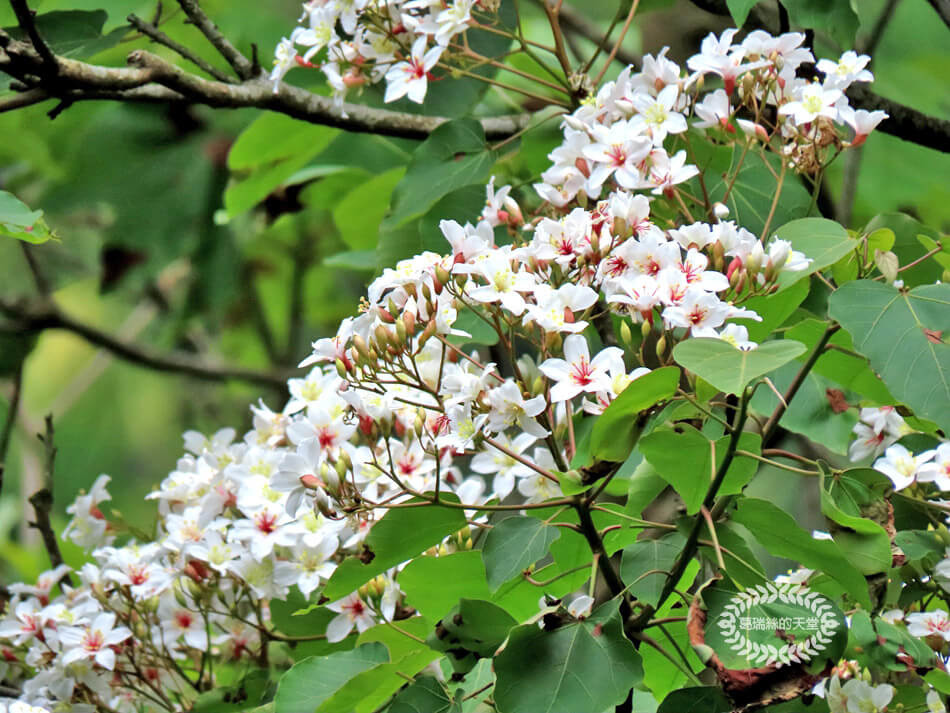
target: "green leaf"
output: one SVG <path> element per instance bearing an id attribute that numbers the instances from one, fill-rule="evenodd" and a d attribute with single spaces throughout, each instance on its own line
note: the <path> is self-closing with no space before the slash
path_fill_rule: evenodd
<path id="1" fill-rule="evenodd" d="M 419 678 L 398 694 L 387 709 L 387 713 L 457 713 L 461 711 L 459 704 L 450 697 L 441 683 L 430 675 Z"/>
<path id="2" fill-rule="evenodd" d="M 448 336 L 448 341 L 458 347 L 470 344 L 489 346 L 496 344 L 499 340 L 498 332 L 487 322 L 483 311 L 475 312 L 478 308 L 464 307 L 458 313 L 456 321 L 453 325 L 454 329 L 466 332 L 472 336 L 467 337 L 455 335 Z"/>
<path id="3" fill-rule="evenodd" d="M 885 572 L 890 568 L 892 559 L 890 538 L 885 530 L 877 523 L 865 517 L 846 513 L 837 504 L 827 488 L 829 482 L 823 474 L 820 478 L 820 497 L 822 514 L 838 526 L 831 529 L 832 536 L 843 552 L 863 574 L 868 575 Z"/>
<path id="4" fill-rule="evenodd" d="M 331 601 L 339 599 L 351 593 L 370 579 L 392 567 L 419 555 L 426 549 L 438 543 L 445 537 L 465 527 L 466 522 L 462 509 L 432 506 L 401 509 L 391 509 L 374 525 L 365 539 L 362 559 L 355 557 L 348 558 L 341 563 L 325 586 L 324 593 Z M 443 494 L 442 498 L 451 498 L 455 496 Z"/>
<path id="5" fill-rule="evenodd" d="M 651 504 L 667 485 L 666 480 L 659 474 L 654 466 L 644 459 L 637 466 L 630 479 L 625 507 L 625 511 L 637 517 L 641 516 L 645 508 Z"/>
<path id="6" fill-rule="evenodd" d="M 242 713 L 256 707 L 264 698 L 270 682 L 269 672 L 265 670 L 252 670 L 243 678 L 233 685 L 216 687 L 199 695 L 189 713 Z"/>
<path id="7" fill-rule="evenodd" d="M 505 609 L 489 601 L 469 599 L 461 599 L 458 604 L 443 617 L 426 639 L 426 643 L 431 649 L 448 654 L 447 660 L 457 674 L 465 675 L 475 667 L 480 659 L 493 656 L 517 622 Z"/>
<path id="8" fill-rule="evenodd" d="M 685 688 L 671 692 L 663 701 L 657 709 L 657 713 L 728 713 L 734 709 L 719 687 L 706 686 Z"/>
<path id="9" fill-rule="evenodd" d="M 385 221 L 386 227 L 395 228 L 425 214 L 440 198 L 457 189 L 473 184 L 481 184 L 488 180 L 496 154 L 488 148 L 481 124 L 473 119 L 459 119 L 440 125 L 415 151 L 406 173 L 394 190 L 390 212 Z"/>
<path id="10" fill-rule="evenodd" d="M 622 702 L 643 677 L 641 659 L 631 643 L 624 636 L 619 614 L 619 601 L 611 600 L 600 607 L 586 620 L 569 624 L 553 631 L 540 630 L 535 623 L 513 629 L 504 650 L 495 659 L 494 666 L 497 679 L 494 692 L 496 707 L 500 713 L 518 713 L 525 710 L 534 713 L 570 713 L 603 711 Z"/>
<path id="11" fill-rule="evenodd" d="M 382 643 L 368 643 L 349 651 L 336 653 L 326 656 L 308 658 L 294 665 L 280 680 L 275 698 L 275 713 L 313 713 L 339 690 L 351 679 L 360 673 L 381 664 L 389 661 L 389 653 Z"/>
<path id="12" fill-rule="evenodd" d="M 431 628 L 430 621 L 421 617 L 413 617 L 399 622 L 400 632 L 388 624 L 378 624 L 359 635 L 356 642 L 361 645 L 377 641 L 387 647 L 392 662 L 380 664 L 359 674 L 353 678 L 321 706 L 320 713 L 372 713 L 380 708 L 406 683 L 401 674 L 412 676 L 421 671 L 439 656 L 437 652 L 411 637 L 424 638 Z"/>
<path id="13" fill-rule="evenodd" d="M 764 343 L 749 351 L 742 351 L 723 340 L 712 338 L 690 338 L 677 344 L 673 351 L 673 356 L 679 364 L 722 391 L 739 395 L 747 384 L 790 361 L 805 351 L 805 345 L 791 340 L 778 340 Z"/>
<path id="14" fill-rule="evenodd" d="M 465 551 L 437 557 L 425 556 L 414 559 L 399 573 L 399 584 L 406 597 L 406 602 L 432 621 L 440 619 L 463 597 L 478 599 L 489 599 L 490 593 L 486 580 L 486 572 L 481 553 L 476 551 Z M 437 582 L 440 586 L 432 586 Z"/>
<path id="15" fill-rule="evenodd" d="M 730 210 L 730 218 L 756 235 L 762 234 L 772 206 L 777 185 L 776 176 L 781 164 L 776 157 L 768 156 L 772 169 L 764 165 L 762 157 L 747 155 L 738 145 L 734 149 L 708 144 L 698 134 L 693 144 L 694 152 L 693 161 L 704 173 L 709 200 L 713 202 L 724 202 Z M 770 229 L 808 215 L 811 208 L 811 196 L 798 180 L 785 180 L 770 224 Z M 738 174 L 730 190 L 730 183 L 736 166 L 742 161 Z"/>
<path id="16" fill-rule="evenodd" d="M 713 442 L 692 426 L 680 423 L 674 428 L 658 428 L 642 439 L 639 448 L 644 456 L 664 480 L 670 484 L 682 498 L 688 514 L 694 514 L 699 511 L 717 469 L 725 457 L 730 437 L 725 436 Z M 749 457 L 735 456 L 720 488 L 720 494 L 738 494 L 752 477 L 757 469 L 757 462 Z M 750 432 L 740 435 L 738 449 L 756 453 L 760 450 L 760 436 Z M 712 459 L 715 452 L 715 467 Z"/>
<path id="17" fill-rule="evenodd" d="M 828 0 L 783 0 L 783 4 L 788 11 L 791 25 L 805 29 L 811 29 L 828 34 L 844 49 L 853 47 L 856 33 L 859 25 L 859 19 L 851 0 L 841 0 L 829 2 Z"/>
<path id="18" fill-rule="evenodd" d="M 333 218 L 345 243 L 354 251 L 368 251 L 376 248 L 380 224 L 386 212 L 390 196 L 395 186 L 406 172 L 402 167 L 397 167 L 373 177 L 365 183 L 351 191 L 338 201 L 333 212 Z"/>
<path id="19" fill-rule="evenodd" d="M 789 287 L 780 291 L 776 294 L 754 297 L 743 302 L 742 306 L 753 311 L 759 315 L 761 321 L 750 319 L 734 319 L 736 323 L 746 327 L 751 341 L 760 342 L 765 341 L 776 329 L 784 324 L 809 294 L 810 286 L 810 280 L 799 280 Z"/>
<path id="20" fill-rule="evenodd" d="M 591 434 L 590 449 L 593 456 L 601 460 L 620 462 L 625 460 L 635 444 L 637 435 L 637 420 L 640 413 L 675 394 L 680 379 L 680 370 L 675 367 L 662 367 L 642 376 L 630 383 L 595 421 Z"/>
<path id="21" fill-rule="evenodd" d="M 639 540 L 623 550 L 620 572 L 622 580 L 628 585 L 628 591 L 639 600 L 655 606 L 668 577 L 661 572 L 669 572 L 686 542 L 686 538 L 678 532 L 672 532 L 657 539 Z M 652 574 L 644 574 L 652 570 L 662 571 Z"/>
<path id="22" fill-rule="evenodd" d="M 745 22 L 751 9 L 756 5 L 759 0 L 726 0 L 726 4 L 733 19 L 736 27 L 741 28 Z"/>
<path id="23" fill-rule="evenodd" d="M 847 353 L 855 351 L 851 336 L 844 330 L 839 330 L 832 335 L 829 343 L 841 348 L 826 350 L 814 365 L 812 371 L 834 381 L 837 385 L 857 393 L 864 397 L 880 404 L 893 404 L 895 400 L 879 377 L 868 366 L 867 360 L 859 355 Z M 810 352 L 821 338 L 830 322 L 814 319 L 806 319 L 797 323 L 786 332 L 786 338 L 802 342 Z"/>
<path id="24" fill-rule="evenodd" d="M 799 526 L 793 518 L 771 502 L 754 498 L 744 497 L 739 502 L 738 508 L 732 519 L 746 527 L 769 553 L 796 561 L 807 567 L 819 570 L 841 584 L 856 601 L 866 608 L 870 608 L 870 599 L 866 581 L 860 571 L 852 565 L 833 541 L 817 540 Z"/>
<path id="25" fill-rule="evenodd" d="M 760 646 L 783 647 L 791 640 L 800 642 L 810 636 L 820 635 L 814 655 L 803 657 L 815 666 L 827 661 L 838 662 L 847 645 L 848 626 L 843 613 L 831 600 L 815 592 L 810 600 L 777 595 L 780 590 L 770 590 L 763 585 L 746 593 L 752 596 L 740 609 L 739 591 L 721 579 L 708 587 L 703 589 L 701 595 L 706 614 L 704 643 L 717 655 L 725 668 L 735 670 L 753 669 L 763 665 L 749 649 L 743 649 L 742 644 L 748 640 Z M 740 618 L 747 618 L 765 625 L 743 629 Z M 788 633 L 789 639 L 784 639 L 780 629 Z M 731 619 L 731 632 L 724 624 Z M 809 624 L 808 618 L 821 620 Z M 800 592 L 803 597 L 812 592 Z"/>
<path id="26" fill-rule="evenodd" d="M 323 261 L 323 265 L 327 267 L 348 269 L 353 270 L 371 272 L 375 271 L 377 266 L 377 258 L 375 248 L 370 250 L 354 251 L 346 251 L 335 254 L 327 258 Z"/>
<path id="27" fill-rule="evenodd" d="M 35 16 L 34 23 L 40 35 L 53 52 L 60 56 L 73 59 L 84 59 L 115 46 L 120 43 L 129 28 L 127 25 L 113 30 L 105 36 L 101 33 L 108 16 L 105 10 L 84 11 L 80 10 L 68 10 L 48 12 Z M 5 28 L 6 32 L 20 41 L 28 39 L 22 29 L 17 26 Z"/>
<path id="28" fill-rule="evenodd" d="M 0 235 L 14 238 L 28 243 L 39 244 L 43 243 L 54 237 L 42 217 L 44 212 L 40 210 L 33 211 L 13 195 L 4 191 L 0 191 Z"/>
<path id="29" fill-rule="evenodd" d="M 250 209 L 285 182 L 325 148 L 339 132 L 335 129 L 311 124 L 280 114 L 263 114 L 246 128 L 232 146 L 228 155 L 228 167 L 232 172 L 241 175 L 225 191 L 225 207 L 229 216 L 233 217 Z"/>
<path id="30" fill-rule="evenodd" d="M 486 537 L 482 554 L 485 564 L 489 588 L 494 592 L 504 583 L 519 574 L 528 567 L 547 555 L 551 544 L 561 536 L 557 528 L 552 527 L 533 517 L 518 516 L 506 518 L 495 524 Z"/>
<path id="31" fill-rule="evenodd" d="M 834 264 L 854 250 L 857 243 L 839 223 L 822 218 L 802 218 L 782 225 L 775 233 L 778 238 L 791 242 L 794 249 L 803 253 L 812 261 L 805 270 L 793 272 L 784 270 L 780 275 L 778 282 L 780 289 L 784 289 L 813 273 L 824 269 Z"/>
<path id="32" fill-rule="evenodd" d="M 853 409 L 840 413 L 835 412 L 829 400 L 828 389 L 834 386 L 830 381 L 812 369 L 807 375 L 779 421 L 780 425 L 787 430 L 804 435 L 835 453 L 846 455 L 853 436 L 852 429 L 858 419 L 857 411 Z M 758 388 L 750 403 L 752 409 L 767 417 L 779 406 L 778 395 L 770 389 Z M 801 365 L 796 361 L 783 365 L 769 375 L 779 393 L 785 393 L 799 372 Z"/>
<path id="33" fill-rule="evenodd" d="M 830 296 L 829 314 L 841 324 L 852 337 L 856 351 L 867 357 L 895 397 L 913 409 L 917 416 L 931 420 L 946 432 L 950 431 L 950 346 L 943 342 L 941 335 L 950 328 L 950 284 L 920 286 L 908 292 L 870 280 L 861 280 L 844 285 Z"/>
<path id="34" fill-rule="evenodd" d="M 902 550 L 909 561 L 919 561 L 932 556 L 936 561 L 943 557 L 946 547 L 942 539 L 933 531 L 919 530 L 901 530 L 896 533 L 894 543 Z"/>

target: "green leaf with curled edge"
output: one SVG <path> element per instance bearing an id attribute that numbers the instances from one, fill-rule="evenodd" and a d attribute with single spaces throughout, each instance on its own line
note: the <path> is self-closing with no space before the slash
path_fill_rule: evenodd
<path id="1" fill-rule="evenodd" d="M 363 672 L 390 661 L 389 652 L 383 643 L 374 642 L 362 645 L 352 650 L 328 655 L 311 657 L 295 664 L 280 680 L 274 702 L 275 713 L 310 713 L 316 711 L 321 705 L 344 687 L 351 679 Z"/>
<path id="2" fill-rule="evenodd" d="M 757 348 L 746 351 L 740 350 L 723 340 L 714 338 L 689 338 L 677 344 L 673 351 L 674 359 L 681 365 L 725 393 L 740 394 L 747 384 L 794 359 L 805 351 L 805 345 L 791 340 L 778 340 L 760 344 Z"/>
<path id="3" fill-rule="evenodd" d="M 913 410 L 917 416 L 931 420 L 946 432 L 950 431 L 950 346 L 943 339 L 950 326 L 950 284 L 923 285 L 908 291 L 870 280 L 861 280 L 846 284 L 834 292 L 829 299 L 829 314 L 852 336 L 855 350 L 866 357 L 894 396 Z"/>
<path id="4" fill-rule="evenodd" d="M 10 237 L 33 244 L 42 244 L 55 237 L 46 224 L 42 217 L 44 212 L 40 210 L 32 210 L 25 204 L 10 193 L 0 190 L 0 236 Z"/>

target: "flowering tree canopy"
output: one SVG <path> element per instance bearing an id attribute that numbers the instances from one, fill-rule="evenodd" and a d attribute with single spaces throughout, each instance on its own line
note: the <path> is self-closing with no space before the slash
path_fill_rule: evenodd
<path id="1" fill-rule="evenodd" d="M 451 711 L 824 712 L 945 711 L 950 620 L 950 536 L 945 525 L 950 487 L 950 288 L 942 280 L 950 260 L 945 236 L 906 216 L 883 216 L 856 228 L 821 206 L 829 166 L 858 154 L 877 128 L 941 148 L 940 121 L 873 95 L 869 53 L 818 49 L 814 30 L 841 39 L 840 16 L 819 25 L 798 3 L 782 2 L 778 31 L 769 31 L 754 2 L 727 2 L 735 27 L 710 33 L 680 62 L 666 49 L 634 58 L 623 46 L 641 1 L 624 4 L 589 58 L 567 41 L 577 10 L 545 1 L 531 12 L 512 1 L 312 1 L 276 48 L 270 74 L 236 48 L 193 0 L 179 0 L 180 9 L 230 66 L 228 72 L 167 36 L 155 22 L 129 17 L 136 30 L 198 66 L 209 80 L 139 48 L 122 68 L 90 64 L 53 41 L 55 21 L 13 0 L 18 26 L 0 33 L 0 68 L 14 83 L 8 109 L 57 98 L 56 113 L 87 99 L 266 108 L 229 148 L 230 183 L 214 223 L 233 223 L 259 203 L 300 200 L 286 185 L 324 188 L 347 248 L 327 261 L 335 269 L 368 269 L 373 278 L 345 317 L 279 374 L 214 367 L 188 356 L 152 354 L 76 321 L 60 309 L 31 258 L 57 237 L 42 216 L 9 193 L 0 193 L 0 234 L 23 242 L 43 299 L 0 303 L 14 334 L 66 328 L 134 363 L 202 378 L 247 380 L 283 393 L 253 402 L 251 428 L 184 432 L 184 455 L 148 495 L 154 527 L 104 513 L 121 476 L 100 476 L 69 505 L 62 535 L 52 533 L 48 488 L 31 498 L 53 567 L 34 580 L 10 584 L 0 602 L 0 675 L 8 711 L 270 711 Z M 333 194 L 333 172 L 307 162 L 345 135 L 342 130 L 414 139 L 402 164 L 378 156 L 345 199 Z M 546 126 L 540 160 L 510 164 Z M 492 117 L 489 87 L 524 111 Z M 83 550 L 78 562 L 63 563 L 60 540 Z M 790 491 L 811 507 L 791 507 L 768 488 Z M 53 478 L 53 424 L 44 437 Z"/>

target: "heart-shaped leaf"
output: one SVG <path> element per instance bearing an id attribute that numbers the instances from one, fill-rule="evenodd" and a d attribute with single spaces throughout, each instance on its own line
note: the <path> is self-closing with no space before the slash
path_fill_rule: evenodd
<path id="1" fill-rule="evenodd" d="M 684 367 L 722 391 L 728 393 L 739 394 L 747 384 L 794 359 L 805 351 L 805 345 L 789 340 L 767 342 L 750 351 L 740 350 L 723 340 L 712 338 L 691 338 L 680 343 L 673 350 L 674 359 Z"/>

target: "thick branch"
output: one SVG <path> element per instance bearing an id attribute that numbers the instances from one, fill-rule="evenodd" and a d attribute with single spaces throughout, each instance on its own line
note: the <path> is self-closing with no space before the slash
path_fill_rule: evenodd
<path id="1" fill-rule="evenodd" d="M 284 388 L 288 374 L 258 371 L 239 367 L 207 364 L 183 354 L 160 354 L 138 345 L 123 341 L 63 313 L 53 306 L 26 307 L 6 302 L 0 302 L 0 311 L 13 321 L 14 330 L 21 333 L 38 332 L 47 329 L 60 329 L 70 332 L 128 362 L 157 371 L 179 373 L 205 380 L 216 381 L 238 380 L 274 388 Z"/>
<path id="2" fill-rule="evenodd" d="M 137 50 L 129 55 L 130 68 L 102 67 L 57 56 L 58 76 L 56 86 L 37 86 L 30 90 L 29 103 L 40 101 L 39 91 L 45 91 L 48 98 L 72 101 L 95 100 L 202 104 L 217 108 L 260 108 L 282 113 L 300 120 L 350 131 L 417 139 L 425 138 L 448 118 L 425 116 L 344 103 L 340 109 L 333 100 L 283 83 L 275 93 L 272 82 L 262 78 L 235 84 L 207 80 L 189 73 L 147 51 Z M 0 33 L 0 46 L 6 51 L 0 54 L 0 69 L 19 79 L 37 71 L 43 61 L 31 46 Z M 530 114 L 485 118 L 482 125 L 489 139 L 505 138 L 524 128 L 530 120 Z M 0 111 L 18 108 L 19 103 L 4 104 L 0 102 Z"/>

